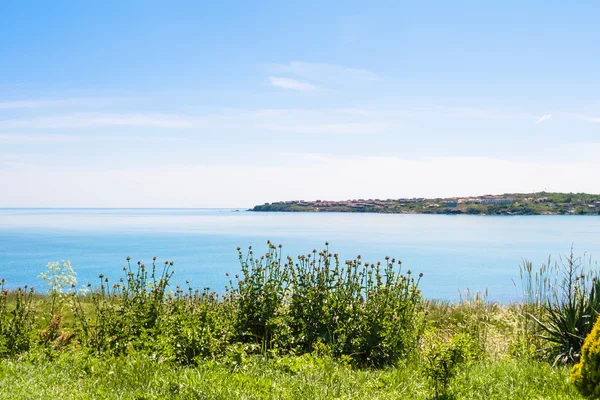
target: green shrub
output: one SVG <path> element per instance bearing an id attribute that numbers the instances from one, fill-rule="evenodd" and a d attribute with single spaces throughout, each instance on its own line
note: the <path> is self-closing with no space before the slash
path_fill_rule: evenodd
<path id="1" fill-rule="evenodd" d="M 448 338 L 438 333 L 431 338 L 429 345 L 424 352 L 424 373 L 432 382 L 436 395 L 440 397 L 448 395 L 448 387 L 450 382 L 462 367 L 473 358 L 474 344 L 469 336 L 465 334 L 458 334 Z"/>
<path id="2" fill-rule="evenodd" d="M 207 288 L 201 293 L 190 288 L 187 294 L 179 292 L 169 302 L 165 317 L 159 325 L 158 334 L 156 339 L 159 343 L 160 352 L 164 357 L 182 364 L 196 364 L 198 360 L 214 359 L 224 352 L 227 346 L 232 340 L 232 327 L 234 319 L 233 315 L 235 311 L 231 306 L 231 302 L 226 298 L 220 299 L 218 295 Z"/>
<path id="3" fill-rule="evenodd" d="M 128 256 L 128 266 L 123 268 L 127 275 L 117 283 L 110 285 L 109 279 L 102 274 L 99 275 L 99 287 L 90 294 L 84 294 L 72 293 L 73 305 L 73 312 L 80 335 L 80 339 L 84 345 L 97 352 L 101 353 L 107 351 L 118 353 L 126 352 L 128 347 L 140 348 L 153 345 L 152 341 L 146 338 L 157 336 L 157 324 L 165 315 L 166 307 L 167 288 L 174 271 L 169 270 L 173 263 L 165 261 L 162 271 L 157 270 L 155 256 L 150 271 L 139 260 L 137 270 L 132 271 Z M 89 311 L 83 304 L 82 300 L 91 300 L 93 310 Z"/>
<path id="4" fill-rule="evenodd" d="M 380 366 L 393 363 L 416 348 L 424 323 L 423 301 L 418 285 L 421 275 L 415 279 L 408 270 L 406 276 L 399 273 L 400 264 L 386 256 L 385 264 L 363 262 L 359 256 L 342 264 L 337 255 L 329 252 L 328 243 L 323 251 L 299 256 L 296 262 L 290 257 L 282 265 L 281 248 L 269 243 L 269 252 L 259 258 L 254 257 L 251 249 L 245 258 L 240 251 L 241 273 L 232 295 L 237 303 L 237 320 L 236 327 L 243 342 L 259 344 L 264 351 L 274 349 L 290 351 L 301 354 L 313 351 L 316 345 L 325 345 L 338 357 L 348 357 L 358 363 Z"/>
<path id="5" fill-rule="evenodd" d="M 237 276 L 237 287 L 232 287 L 231 293 L 237 304 L 237 314 L 235 328 L 238 333 L 238 338 L 241 342 L 259 344 L 264 352 L 273 347 L 273 336 L 277 328 L 277 320 L 284 304 L 284 299 L 289 279 L 287 264 L 285 266 L 281 264 L 281 245 L 278 250 L 276 246 L 268 242 L 269 249 L 265 255 L 255 256 L 251 246 L 245 258 L 239 247 L 238 253 L 241 269 L 241 277 Z"/>
<path id="6" fill-rule="evenodd" d="M 591 332 L 586 338 L 582 347 L 581 358 L 579 363 L 574 365 L 570 374 L 570 379 L 581 393 L 585 396 L 596 398 L 600 398 L 600 319 L 595 324 Z"/>

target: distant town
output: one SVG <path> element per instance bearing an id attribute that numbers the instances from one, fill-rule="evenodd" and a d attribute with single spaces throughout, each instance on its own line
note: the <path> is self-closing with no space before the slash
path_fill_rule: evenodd
<path id="1" fill-rule="evenodd" d="M 600 215 L 600 195 L 581 193 L 555 193 L 540 192 L 525 194 L 521 193 L 428 199 L 424 198 L 374 199 L 356 199 L 339 201 L 319 200 L 310 201 L 300 200 L 274 202 L 256 206 L 249 211 L 266 212 L 358 212 L 412 214 L 460 214 L 483 215 Z"/>

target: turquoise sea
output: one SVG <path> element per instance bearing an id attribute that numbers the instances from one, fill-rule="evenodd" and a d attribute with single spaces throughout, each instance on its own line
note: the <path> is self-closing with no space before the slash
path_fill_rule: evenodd
<path id="1" fill-rule="evenodd" d="M 283 245 L 284 255 L 296 255 L 322 248 L 327 240 L 330 244 L 330 251 L 339 253 L 344 261 L 360 254 L 366 262 L 382 261 L 387 254 L 403 261 L 403 271 L 424 272 L 421 286 L 426 298 L 457 299 L 459 291 L 487 289 L 491 300 L 507 301 L 520 299 L 519 265 L 524 257 L 538 264 L 568 253 L 572 245 L 577 254 L 587 253 L 600 256 L 600 216 L 519 216 L 503 217 L 483 216 L 405 215 L 330 213 L 258 213 L 232 209 L 0 209 L 0 274 L 11 288 L 27 284 L 43 291 L 43 281 L 37 277 L 49 261 L 70 260 L 78 276 L 79 285 L 96 281 L 100 272 L 114 280 L 120 277 L 127 256 L 149 264 L 154 255 L 160 261 L 169 260 L 175 263 L 174 284 L 188 280 L 197 288 L 208 286 L 219 291 L 227 284 L 226 272 L 235 273 L 239 268 L 236 247 L 246 248 L 251 244 L 258 254 L 267 250 L 266 240 Z"/>

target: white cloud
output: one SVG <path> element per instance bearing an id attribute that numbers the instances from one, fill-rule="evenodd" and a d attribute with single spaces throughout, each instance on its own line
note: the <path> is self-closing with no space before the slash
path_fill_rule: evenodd
<path id="1" fill-rule="evenodd" d="M 547 114 L 538 118 L 535 123 L 538 124 L 542 123 L 543 122 L 551 119 L 552 118 L 552 114 Z"/>
<path id="2" fill-rule="evenodd" d="M 309 83 L 290 78 L 278 77 L 272 77 L 274 76 L 268 78 L 269 82 L 274 86 L 282 88 L 287 89 L 302 91 L 314 91 L 318 87 Z"/>
<path id="3" fill-rule="evenodd" d="M 268 125 L 264 128 L 275 131 L 281 131 L 299 133 L 322 134 L 361 134 L 382 133 L 391 131 L 398 126 L 397 125 L 388 123 L 326 123 L 322 124 L 316 124 L 312 125 L 302 124 L 276 125 Z"/>
<path id="4" fill-rule="evenodd" d="M 100 137 L 84 139 L 84 135 L 97 132 L 85 131 L 96 128 L 104 128 L 102 134 L 113 135 L 113 140 L 130 140 L 127 136 L 130 132 L 123 132 L 124 128 L 150 128 L 164 131 L 172 135 L 175 130 L 182 130 L 182 134 L 201 134 L 219 132 L 237 132 L 241 129 L 257 132 L 280 132 L 318 134 L 369 134 L 399 131 L 400 127 L 414 127 L 423 122 L 447 126 L 454 124 L 458 127 L 471 121 L 486 120 L 529 120 L 534 117 L 529 115 L 482 109 L 425 105 L 393 105 L 385 107 L 347 108 L 299 108 L 231 109 L 214 111 L 209 114 L 190 113 L 182 114 L 139 113 L 115 113 L 107 112 L 59 114 L 8 119 L 0 119 L 0 138 L 0 143 L 71 142 L 95 141 Z M 303 82 L 276 82 L 294 90 L 301 90 Z M 538 118 L 539 122 L 550 118 L 551 114 Z M 72 134 L 76 130 L 80 138 L 65 136 Z M 41 130 L 48 131 L 43 135 L 35 136 Z M 16 133 L 27 136 L 16 137 Z"/>
<path id="5" fill-rule="evenodd" d="M 569 114 L 569 116 L 573 118 L 590 122 L 595 123 L 600 123 L 600 117 L 594 117 L 585 115 L 577 114 Z"/>
<path id="6" fill-rule="evenodd" d="M 10 109 L 33 108 L 38 108 L 59 105 L 65 104 L 63 101 L 43 100 L 25 100 L 23 101 L 0 101 L 0 109 Z"/>
<path id="7" fill-rule="evenodd" d="M 276 74 L 286 74 L 302 78 L 321 83 L 324 85 L 354 85 L 366 82 L 373 82 L 383 80 L 380 76 L 368 70 L 344 67 L 342 66 L 323 63 L 313 63 L 294 61 L 287 64 L 273 64 L 267 65 L 267 69 Z"/>
<path id="8" fill-rule="evenodd" d="M 103 105 L 113 105 L 117 102 L 122 102 L 127 99 L 121 98 L 102 98 L 90 97 L 88 98 L 85 97 L 81 98 L 70 98 L 48 99 L 34 99 L 22 100 L 0 101 L 0 110 L 26 109 L 52 108 L 56 107 L 79 106 L 87 106 L 85 107 Z"/>
<path id="9" fill-rule="evenodd" d="M 34 144 L 57 143 L 72 143 L 111 142 L 131 141 L 136 142 L 171 142 L 178 139 L 171 137 L 154 137 L 146 136 L 124 135 L 84 135 L 46 134 L 28 134 L 15 133 L 11 134 L 0 134 L 0 144 Z"/>
<path id="10" fill-rule="evenodd" d="M 0 120 L 0 129 L 55 129 L 86 128 L 116 126 L 171 128 L 189 128 L 202 126 L 202 121 L 196 118 L 184 117 L 176 115 L 154 114 L 122 114 L 100 113 L 75 113 L 66 115 L 7 120 Z"/>

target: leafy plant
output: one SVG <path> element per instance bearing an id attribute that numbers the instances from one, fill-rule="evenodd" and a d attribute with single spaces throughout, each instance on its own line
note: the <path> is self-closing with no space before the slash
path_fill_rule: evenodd
<path id="1" fill-rule="evenodd" d="M 150 337 L 157 336 L 157 324 L 165 314 L 166 306 L 166 294 L 169 281 L 173 274 L 170 268 L 173 262 L 165 261 L 162 271 L 157 269 L 155 256 L 150 270 L 138 260 L 137 270 L 132 270 L 129 257 L 127 257 L 128 265 L 123 269 L 127 276 L 119 279 L 119 283 L 110 285 L 109 279 L 102 274 L 99 275 L 99 288 L 88 295 L 73 293 L 73 312 L 84 342 L 97 352 L 111 351 L 116 353 L 125 352 L 130 345 L 138 346 L 152 345 L 153 341 L 146 341 L 149 332 L 153 332 Z M 83 305 L 81 300 L 90 298 L 93 306 L 93 312 L 89 313 Z"/>
<path id="2" fill-rule="evenodd" d="M 9 292 L 5 288 L 5 280 L 1 278 L 0 283 L 0 357 L 5 356 L 14 356 L 29 350 L 32 342 L 32 335 L 34 320 L 34 313 L 32 308 L 32 304 L 34 289 L 29 287 L 19 288 L 13 292 L 10 301 L 13 306 L 9 306 Z"/>
<path id="3" fill-rule="evenodd" d="M 432 382 L 437 397 L 447 397 L 449 384 L 463 366 L 472 359 L 473 349 L 472 338 L 464 334 L 458 334 L 449 338 L 439 334 L 439 333 L 432 338 L 428 348 L 424 352 L 424 373 Z"/>
<path id="4" fill-rule="evenodd" d="M 585 338 L 591 331 L 597 318 L 600 307 L 600 283 L 597 272 L 591 258 L 581 257 L 576 257 L 572 251 L 566 258 L 561 258 L 560 263 L 542 265 L 533 281 L 531 264 L 525 260 L 525 270 L 522 266 L 522 280 L 524 275 L 529 293 L 528 316 L 541 330 L 540 337 L 551 344 L 550 353 L 554 358 L 554 363 L 570 363 L 578 361 Z"/>
<path id="5" fill-rule="evenodd" d="M 581 357 L 580 362 L 574 365 L 571 371 L 569 378 L 583 395 L 595 398 L 600 398 L 600 319 L 595 324 L 591 332 L 586 338 L 582 347 Z"/>
<path id="6" fill-rule="evenodd" d="M 241 276 L 237 276 L 236 288 L 232 283 L 231 293 L 237 304 L 236 330 L 240 341 L 259 344 L 264 353 L 273 346 L 273 334 L 277 329 L 277 318 L 285 303 L 284 299 L 289 282 L 288 265 L 281 265 L 281 246 L 277 247 L 268 241 L 268 252 L 260 256 L 255 256 L 251 246 L 245 257 L 238 247 L 238 253 L 241 269 Z"/>

